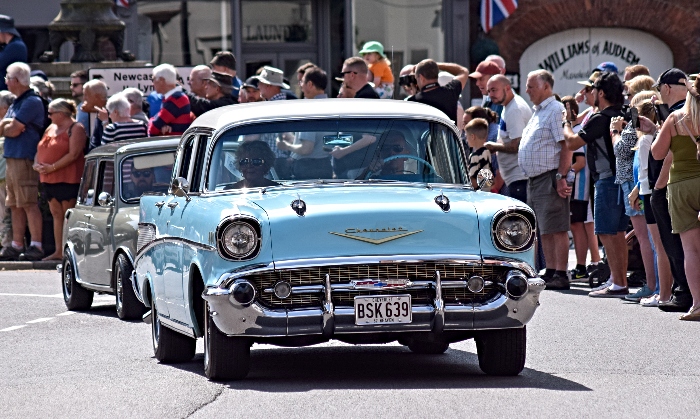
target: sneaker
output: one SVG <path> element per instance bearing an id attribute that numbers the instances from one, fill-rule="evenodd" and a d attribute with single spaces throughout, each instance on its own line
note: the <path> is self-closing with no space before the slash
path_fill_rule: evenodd
<path id="1" fill-rule="evenodd" d="M 600 261 L 597 265 L 596 264 L 590 272 L 588 272 L 589 276 L 589 283 L 592 284 L 598 283 L 601 284 L 606 281 L 610 278 L 611 272 L 608 263 L 604 261 Z"/>
<path id="2" fill-rule="evenodd" d="M 644 307 L 658 307 L 660 302 L 659 301 L 659 296 L 655 294 L 647 298 L 642 298 L 640 301 L 640 305 Z"/>
<path id="3" fill-rule="evenodd" d="M 575 268 L 569 271 L 569 272 L 571 280 L 574 280 L 588 278 L 588 273 L 586 268 L 581 269 L 577 269 Z"/>
<path id="4" fill-rule="evenodd" d="M 1 249 L 0 252 L 0 261 L 18 261 L 20 254 L 24 251 L 16 249 L 11 245 L 8 246 Z"/>
<path id="5" fill-rule="evenodd" d="M 638 291 L 623 298 L 627 301 L 639 303 L 641 299 L 655 295 L 654 293 L 645 283 Z"/>
<path id="6" fill-rule="evenodd" d="M 667 312 L 687 312 L 691 308 L 692 304 L 692 297 L 684 295 L 680 296 L 676 294 L 668 301 L 659 302 L 658 307 L 661 310 Z"/>
<path id="7" fill-rule="evenodd" d="M 594 288 L 591 290 L 592 292 L 597 291 L 599 291 L 609 287 L 609 286 L 613 284 L 612 280 L 609 277 L 608 280 L 604 283 L 599 286 Z"/>
<path id="8" fill-rule="evenodd" d="M 546 290 L 570 290 L 569 278 L 567 276 L 563 276 L 556 274 L 544 282 L 546 282 Z"/>
<path id="9" fill-rule="evenodd" d="M 19 261 L 37 261 L 41 260 L 44 256 L 43 250 L 34 246 L 30 246 L 27 250 L 19 255 Z"/>
<path id="10" fill-rule="evenodd" d="M 597 291 L 591 291 L 588 295 L 595 298 L 623 298 L 629 294 L 628 286 L 618 290 L 611 290 L 609 286 L 605 288 Z"/>

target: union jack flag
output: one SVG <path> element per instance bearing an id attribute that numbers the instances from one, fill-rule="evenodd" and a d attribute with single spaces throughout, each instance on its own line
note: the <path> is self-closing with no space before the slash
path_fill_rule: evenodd
<path id="1" fill-rule="evenodd" d="M 517 0 L 482 0 L 481 7 L 481 25 L 485 33 L 487 33 L 497 24 L 508 17 L 517 9 L 518 5 Z"/>
<path id="2" fill-rule="evenodd" d="M 116 5 L 120 7 L 124 7 L 128 9 L 130 0 L 115 0 Z"/>

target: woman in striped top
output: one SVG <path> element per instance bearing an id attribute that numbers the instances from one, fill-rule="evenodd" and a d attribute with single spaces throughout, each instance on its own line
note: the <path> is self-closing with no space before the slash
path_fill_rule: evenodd
<path id="1" fill-rule="evenodd" d="M 115 141 L 125 140 L 138 138 L 147 137 L 147 125 L 141 121 L 132 119 L 130 115 L 130 104 L 124 95 L 120 94 L 116 94 L 107 101 L 106 107 L 112 122 L 105 125 L 101 143 L 103 145 Z"/>

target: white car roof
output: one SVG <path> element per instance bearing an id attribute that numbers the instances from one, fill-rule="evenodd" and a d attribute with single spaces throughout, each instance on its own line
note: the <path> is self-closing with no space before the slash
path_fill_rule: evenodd
<path id="1" fill-rule="evenodd" d="M 409 102 L 401 100 L 341 99 L 321 99 L 317 100 L 282 100 L 278 101 L 249 103 L 225 106 L 206 112 L 193 122 L 190 129 L 197 127 L 207 128 L 218 130 L 229 125 L 255 121 L 307 118 L 323 118 L 340 116 L 357 118 L 396 117 L 411 119 L 435 119 L 454 127 L 454 123 L 441 111 L 433 107 L 415 102 Z"/>

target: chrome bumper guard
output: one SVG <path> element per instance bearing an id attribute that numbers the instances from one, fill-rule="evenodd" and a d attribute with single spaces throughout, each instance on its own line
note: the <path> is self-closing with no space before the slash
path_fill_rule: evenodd
<path id="1" fill-rule="evenodd" d="M 439 333 L 444 331 L 496 329 L 522 327 L 530 320 L 539 304 L 539 295 L 545 288 L 545 281 L 537 277 L 527 279 L 527 291 L 518 298 L 509 297 L 503 288 L 498 296 L 484 304 L 444 303 L 442 296 L 442 288 L 466 288 L 466 281 L 442 281 L 438 270 L 433 281 L 408 282 L 402 289 L 434 288 L 436 297 L 432 304 L 412 305 L 412 322 L 407 324 L 388 324 L 356 325 L 354 307 L 334 307 L 331 297 L 333 293 L 358 289 L 352 283 L 332 284 L 327 274 L 324 285 L 293 287 L 292 294 L 324 293 L 322 306 L 318 308 L 276 309 L 267 308 L 255 302 L 245 305 L 238 303 L 233 297 L 231 289 L 226 287 L 207 287 L 202 296 L 209 304 L 211 316 L 219 330 L 230 336 L 273 337 L 311 335 L 323 335 L 330 338 L 334 334 L 372 333 L 383 332 L 430 332 Z M 274 292 L 270 288 L 262 292 Z M 229 284 L 225 279 L 221 284 Z"/>

